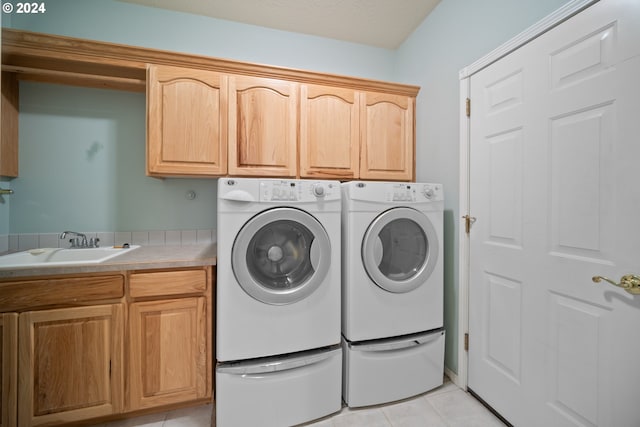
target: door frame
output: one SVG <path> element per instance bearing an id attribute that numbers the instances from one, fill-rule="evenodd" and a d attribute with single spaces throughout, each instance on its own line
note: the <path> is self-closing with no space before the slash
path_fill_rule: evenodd
<path id="1" fill-rule="evenodd" d="M 457 339 L 458 347 L 458 374 L 446 369 L 447 376 L 459 387 L 466 390 L 468 383 L 468 353 L 465 349 L 466 336 L 469 331 L 469 274 L 470 252 L 470 235 L 465 232 L 465 216 L 474 216 L 470 209 L 470 139 L 471 133 L 467 102 L 470 96 L 471 83 L 470 79 L 473 75 L 573 16 L 599 1 L 600 0 L 571 0 L 563 6 L 545 17 L 522 32 L 478 60 L 459 71 L 460 89 L 459 93 L 460 141 L 460 183 L 459 194 L 460 230 L 458 234 L 459 244 L 458 256 L 459 260 L 458 271 L 459 279 L 458 320 L 458 335 Z"/>

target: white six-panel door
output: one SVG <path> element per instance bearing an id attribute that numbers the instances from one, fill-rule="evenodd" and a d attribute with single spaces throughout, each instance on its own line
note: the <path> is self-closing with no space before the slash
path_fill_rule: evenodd
<path id="1" fill-rule="evenodd" d="M 468 386 L 515 426 L 640 426 L 640 298 L 606 283 L 593 284 L 591 276 L 602 275 L 617 280 L 624 274 L 640 274 L 640 0 L 603 0 L 469 78 L 471 103 L 469 159 L 469 213 L 477 219 L 469 235 L 469 329 Z"/>

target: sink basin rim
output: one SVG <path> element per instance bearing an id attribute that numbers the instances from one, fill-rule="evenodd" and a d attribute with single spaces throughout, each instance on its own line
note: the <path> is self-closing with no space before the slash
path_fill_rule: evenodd
<path id="1" fill-rule="evenodd" d="M 94 248 L 39 248 L 8 254 L 0 257 L 0 269 L 32 267 L 67 266 L 91 264 L 92 265 L 99 264 L 116 257 L 130 252 L 140 247 L 140 245 L 132 245 L 128 248 L 118 248 L 109 246 Z"/>

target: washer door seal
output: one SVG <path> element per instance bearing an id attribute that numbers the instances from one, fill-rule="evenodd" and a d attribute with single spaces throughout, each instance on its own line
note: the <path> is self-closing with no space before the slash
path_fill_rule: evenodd
<path id="1" fill-rule="evenodd" d="M 361 254 L 364 267 L 371 280 L 378 286 L 387 291 L 395 293 L 403 293 L 411 291 L 425 283 L 435 268 L 438 255 L 438 238 L 434 226 L 425 214 L 412 208 L 401 207 L 388 210 L 382 213 L 373 220 L 366 232 L 363 239 Z"/>
<path id="2" fill-rule="evenodd" d="M 235 239 L 232 251 L 232 266 L 236 279 L 244 291 L 256 300 L 269 304 L 278 305 L 294 303 L 311 295 L 320 285 L 329 271 L 331 247 L 329 237 L 325 229 L 311 214 L 295 208 L 281 207 L 261 212 L 250 219 L 241 229 Z"/>

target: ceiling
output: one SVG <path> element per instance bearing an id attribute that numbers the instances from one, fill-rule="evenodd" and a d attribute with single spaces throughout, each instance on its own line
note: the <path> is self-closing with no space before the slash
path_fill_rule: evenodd
<path id="1" fill-rule="evenodd" d="M 121 0 L 131 3 L 206 16 L 287 31 L 313 35 L 385 48 L 395 49 L 405 40 L 441 0 L 185 0 L 181 1 L 169 0 Z"/>

